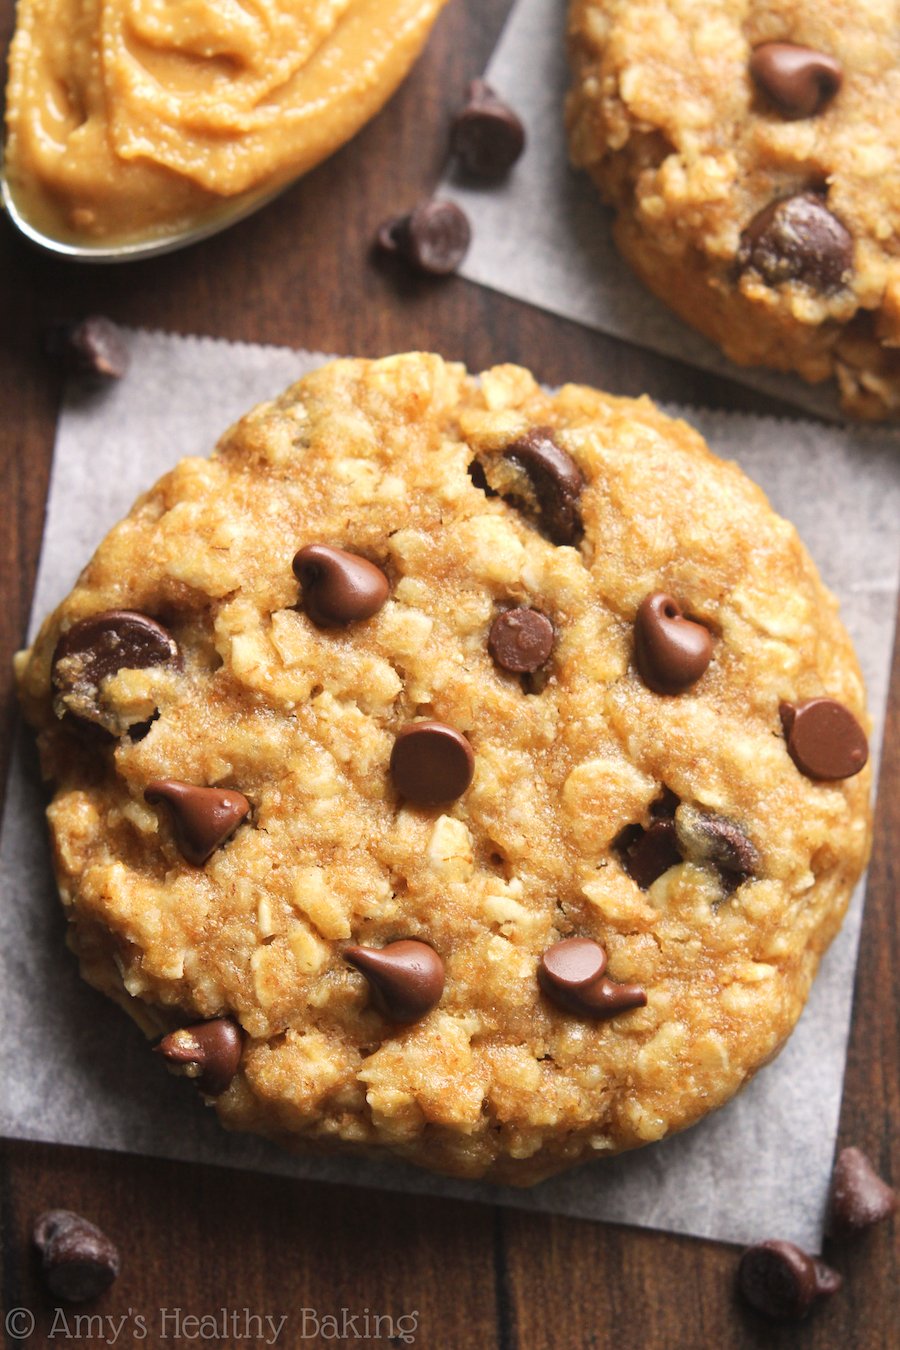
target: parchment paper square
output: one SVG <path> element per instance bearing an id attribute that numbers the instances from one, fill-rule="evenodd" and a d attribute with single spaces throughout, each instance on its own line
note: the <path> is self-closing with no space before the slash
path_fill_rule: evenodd
<path id="1" fill-rule="evenodd" d="M 742 1242 L 773 1234 L 818 1250 L 823 1208 L 837 1128 L 862 901 L 857 893 L 843 930 L 825 959 L 806 1012 L 784 1052 L 732 1104 L 684 1134 L 622 1158 L 599 1161 L 527 1191 L 439 1179 L 393 1162 L 292 1157 L 256 1139 L 226 1134 L 189 1085 L 167 1074 L 125 1015 L 82 983 L 64 943 L 65 926 L 50 872 L 42 796 L 29 735 L 20 729 L 13 754 L 0 854 L 0 1082 L 0 1132 L 8 1136 L 154 1155 L 404 1191 L 438 1194 Z M 70 392 L 60 417 L 32 626 L 67 592 L 104 531 L 127 511 L 133 499 L 184 454 L 206 453 L 227 425 L 255 402 L 274 395 L 324 358 L 306 353 L 134 332 L 132 370 L 123 382 L 92 399 Z M 897 523 L 900 513 L 897 443 L 890 435 L 689 410 L 683 413 L 724 456 L 736 458 L 798 526 L 830 585 L 837 591 L 863 663 L 877 725 L 883 720 L 897 591 Z"/>

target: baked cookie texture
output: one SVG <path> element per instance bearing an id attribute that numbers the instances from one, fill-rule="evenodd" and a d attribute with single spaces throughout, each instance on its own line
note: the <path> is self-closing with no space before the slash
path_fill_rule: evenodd
<path id="1" fill-rule="evenodd" d="M 725 1102 L 780 1048 L 799 1015 L 821 956 L 836 931 L 869 849 L 869 768 L 832 782 L 811 779 L 790 756 L 779 708 L 827 696 L 866 723 L 861 675 L 836 607 L 796 534 L 737 467 L 713 456 L 695 430 L 638 401 L 571 385 L 548 395 L 525 370 L 506 364 L 475 377 L 431 354 L 332 362 L 240 420 L 208 459 L 184 459 L 112 530 L 17 666 L 21 697 L 54 792 L 48 818 L 70 941 L 87 980 L 122 1005 L 150 1036 L 220 1017 L 240 1028 L 203 1079 L 224 1125 L 310 1146 L 382 1150 L 451 1175 L 530 1183 L 582 1159 L 657 1141 Z M 176 642 L 179 658 L 111 673 L 100 682 L 93 713 L 77 680 L 52 672 L 57 643 L 79 621 L 122 608 L 152 617 Z M 291 564 L 296 551 L 316 544 L 360 554 L 387 577 L 390 593 L 372 616 L 334 627 L 313 622 Z M 440 722 L 471 745 L 473 780 L 453 801 L 426 807 L 399 797 L 390 766 L 397 733 L 418 719 Z M 635 667 L 635 617 L 648 594 L 669 593 L 708 640 L 680 694 L 652 690 Z M 582 476 L 574 544 L 551 541 L 552 517 L 505 451 L 536 428 Z M 202 863 L 186 861 L 167 806 L 147 786 L 162 780 L 229 789 L 231 835 Z M 399 942 L 440 954 L 412 993 L 428 1007 L 391 1021 L 361 965 L 342 953 Z M 576 987 L 553 998 L 556 943 L 576 936 L 606 954 L 612 990 L 638 990 L 611 1014 L 586 1011 Z M 487 640 L 497 616 L 514 607 L 540 611 L 554 626 L 553 650 L 540 672 L 523 675 L 498 665 Z M 662 818 L 667 845 L 635 861 Z"/>
<path id="2" fill-rule="evenodd" d="M 900 171 L 895 150 L 900 99 L 900 11 L 894 0 L 779 0 L 703 0 L 571 0 L 569 30 L 573 83 L 566 110 L 574 164 L 587 169 L 615 211 L 614 235 L 620 250 L 650 289 L 739 363 L 795 371 L 811 382 L 835 377 L 845 412 L 861 418 L 888 418 L 900 412 Z M 754 250 L 746 232 L 772 202 L 811 195 L 814 208 L 769 236 L 767 250 Z"/>

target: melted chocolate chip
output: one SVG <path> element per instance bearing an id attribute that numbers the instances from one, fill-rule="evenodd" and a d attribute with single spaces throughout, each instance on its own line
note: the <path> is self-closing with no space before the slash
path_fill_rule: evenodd
<path id="1" fill-rule="evenodd" d="M 839 289 L 852 271 L 854 251 L 853 240 L 847 229 L 827 208 L 822 197 L 812 193 L 804 193 L 772 202 L 757 214 L 743 231 L 738 256 L 739 268 L 756 270 L 768 285 L 775 286 L 788 281 L 798 281 L 818 291 L 826 293 Z"/>
<path id="2" fill-rule="evenodd" d="M 381 569 L 363 557 L 347 551 L 319 544 L 302 547 L 293 558 L 293 570 L 303 589 L 303 605 L 312 621 L 322 627 L 342 626 L 371 617 L 381 609 L 389 595 L 389 582 Z"/>
<path id="3" fill-rule="evenodd" d="M 646 829 L 639 825 L 629 826 L 619 835 L 615 845 L 622 867 L 641 889 L 647 890 L 665 872 L 682 861 L 678 844 L 675 821 L 670 818 L 653 819 Z"/>
<path id="4" fill-rule="evenodd" d="M 390 761 L 390 771 L 395 788 L 402 798 L 419 805 L 432 806 L 455 800 L 468 789 L 474 773 L 474 753 L 466 737 L 453 728 L 436 721 L 421 721 L 408 724 L 400 730 L 394 744 Z"/>
<path id="5" fill-rule="evenodd" d="M 51 676 L 54 693 L 54 710 L 59 718 L 70 716 L 89 726 L 104 727 L 105 715 L 99 703 L 101 682 L 123 669 L 141 669 L 180 660 L 178 646 L 170 633 L 152 618 L 137 611 L 111 610 L 93 615 L 76 623 L 59 637 L 52 657 Z"/>
<path id="6" fill-rule="evenodd" d="M 219 1096 L 227 1090 L 238 1070 L 243 1048 L 243 1035 L 239 1026 L 231 1017 L 225 1016 L 199 1023 L 175 1031 L 163 1037 L 154 1049 L 171 1064 L 185 1067 L 201 1092 L 212 1097 Z"/>
<path id="7" fill-rule="evenodd" d="M 678 795 L 664 784 L 660 794 L 650 805 L 650 815 L 652 820 L 663 819 L 673 819 L 680 803 Z"/>
<path id="8" fill-rule="evenodd" d="M 68 373 L 102 381 L 118 379 L 126 375 L 130 362 L 130 355 L 124 334 L 113 322 L 103 316 L 90 316 L 78 322 L 53 324 L 46 332 L 44 346 L 49 355 L 60 357 Z"/>
<path id="9" fill-rule="evenodd" d="M 143 795 L 149 804 L 164 803 L 170 810 L 177 845 L 184 858 L 193 865 L 199 867 L 231 836 L 250 812 L 250 804 L 244 794 L 232 789 L 200 787 L 174 779 L 152 781 L 148 784 Z"/>
<path id="10" fill-rule="evenodd" d="M 509 445 L 504 452 L 504 457 L 522 470 L 527 477 L 537 505 L 537 513 L 540 526 L 553 543 L 560 545 L 576 544 L 583 532 L 578 500 L 584 487 L 584 477 L 572 457 L 556 443 L 550 428 L 534 428 Z"/>
<path id="11" fill-rule="evenodd" d="M 469 87 L 467 104 L 456 114 L 451 128 L 450 149 L 467 175 L 483 179 L 498 179 L 505 175 L 521 155 L 525 145 L 525 129 L 518 115 L 482 80 L 473 80 Z"/>
<path id="12" fill-rule="evenodd" d="M 522 607 L 505 611 L 494 619 L 488 637 L 488 646 L 491 656 L 499 667 L 514 673 L 533 673 L 542 667 L 548 659 L 552 650 L 554 639 L 553 625 L 545 615 L 533 609 Z"/>
<path id="13" fill-rule="evenodd" d="M 787 119 L 807 118 L 820 113 L 834 97 L 840 88 L 843 76 L 842 66 L 835 58 L 800 45 L 780 42 L 767 42 L 756 47 L 751 54 L 749 69 L 754 82 Z"/>
<path id="14" fill-rule="evenodd" d="M 409 215 L 389 219 L 380 226 L 375 241 L 382 251 L 397 254 L 416 270 L 427 275 L 442 276 L 451 274 L 460 266 L 471 242 L 471 226 L 465 214 L 455 203 L 447 200 L 429 199 L 419 204 Z"/>
<path id="15" fill-rule="evenodd" d="M 758 850 L 739 825 L 732 821 L 684 803 L 676 813 L 676 832 L 682 857 L 693 861 L 712 864 L 718 869 L 727 887 L 733 889 L 746 879 L 758 873 L 761 863 Z"/>
<path id="16" fill-rule="evenodd" d="M 380 949 L 357 946 L 346 947 L 343 958 L 364 975 L 369 984 L 372 1003 L 387 1019 L 401 1024 L 418 1021 L 440 1002 L 445 982 L 444 964 L 438 953 L 427 943 L 411 939 L 403 939 L 391 943 Z"/>
<path id="17" fill-rule="evenodd" d="M 33 1240 L 41 1259 L 41 1274 L 48 1289 L 55 1298 L 73 1302 L 80 1302 L 95 1298 L 107 1289 L 118 1276 L 120 1268 L 119 1252 L 115 1245 L 97 1226 L 72 1211 L 58 1209 L 45 1212 L 37 1218 L 33 1232 Z"/>
<path id="18" fill-rule="evenodd" d="M 500 495 L 497 490 L 491 487 L 487 480 L 483 465 L 477 460 L 473 460 L 468 466 L 468 474 L 474 486 L 480 491 L 490 498 L 494 498 Z"/>
<path id="19" fill-rule="evenodd" d="M 571 938 L 555 943 L 543 953 L 538 968 L 538 982 L 544 994 L 563 1010 L 577 1016 L 606 1019 L 633 1008 L 646 1005 L 646 993 L 635 985 L 618 984 L 605 977 L 607 958 L 605 951 L 597 942 L 587 938 Z"/>
<path id="20" fill-rule="evenodd" d="M 832 1179 L 829 1207 L 829 1232 L 836 1237 L 850 1236 L 865 1230 L 889 1217 L 899 1208 L 897 1192 L 878 1176 L 869 1158 L 859 1148 L 849 1147 L 842 1150 L 837 1160 Z"/>
<path id="21" fill-rule="evenodd" d="M 840 1275 L 790 1242 L 769 1240 L 748 1248 L 741 1257 L 738 1272 L 739 1286 L 744 1297 L 756 1310 L 771 1318 L 779 1320 L 798 1320 L 803 1318 L 819 1298 L 833 1294 L 843 1282 Z"/>
<path id="22" fill-rule="evenodd" d="M 789 754 L 800 771 L 813 780 L 838 780 L 853 776 L 861 771 L 868 759 L 868 743 L 864 732 L 853 714 L 841 704 L 829 698 L 819 697 L 797 705 L 781 703 L 780 713 Z"/>
<path id="23" fill-rule="evenodd" d="M 712 653 L 712 640 L 709 630 L 701 623 L 685 618 L 681 608 L 671 596 L 663 593 L 655 593 L 646 597 L 638 608 L 634 628 L 634 650 L 635 664 L 643 682 L 657 693 L 668 695 L 679 694 L 697 682 L 708 668 Z"/>

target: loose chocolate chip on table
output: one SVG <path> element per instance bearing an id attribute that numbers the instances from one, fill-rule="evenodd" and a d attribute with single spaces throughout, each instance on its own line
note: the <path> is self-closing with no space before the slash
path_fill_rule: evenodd
<path id="1" fill-rule="evenodd" d="M 312 621 L 322 627 L 342 626 L 371 617 L 381 609 L 389 594 L 389 581 L 379 567 L 357 554 L 320 544 L 302 547 L 293 558 L 293 570 L 302 587 L 304 608 Z"/>
<path id="2" fill-rule="evenodd" d="M 755 47 L 751 55 L 749 69 L 755 83 L 769 98 L 784 116 L 791 119 L 806 118 L 821 112 L 839 91 L 843 76 L 841 63 L 831 56 L 794 43 L 768 42 Z"/>
<path id="3" fill-rule="evenodd" d="M 174 779 L 153 780 L 144 790 L 144 798 L 149 804 L 164 803 L 170 810 L 177 845 L 184 858 L 194 866 L 202 866 L 209 858 L 234 832 L 250 811 L 250 803 L 242 793 L 232 789 L 200 787 Z"/>
<path id="4" fill-rule="evenodd" d="M 139 669 L 181 660 L 178 647 L 173 637 L 164 627 L 148 616 L 137 611 L 111 610 L 93 615 L 76 623 L 59 637 L 52 658 L 52 678 L 55 711 L 60 718 L 68 714 L 88 722 L 103 721 L 98 701 L 101 682 L 122 669 Z"/>
<path id="5" fill-rule="evenodd" d="M 665 872 L 682 861 L 678 843 L 675 821 L 671 818 L 659 818 L 652 821 L 646 829 L 639 825 L 629 826 L 619 835 L 615 845 L 622 867 L 641 889 L 647 890 Z"/>
<path id="6" fill-rule="evenodd" d="M 445 977 L 443 960 L 428 943 L 412 939 L 401 939 L 379 949 L 359 946 L 346 947 L 343 953 L 344 959 L 364 975 L 369 985 L 373 1005 L 390 1020 L 401 1024 L 418 1020 L 438 1004 L 443 992 Z"/>
<path id="7" fill-rule="evenodd" d="M 752 1246 L 743 1253 L 738 1270 L 738 1280 L 740 1291 L 753 1308 L 767 1316 L 779 1320 L 798 1320 L 804 1317 L 819 1298 L 835 1293 L 843 1283 L 842 1276 L 789 1241 L 769 1240 Z"/>
<path id="8" fill-rule="evenodd" d="M 95 1298 L 107 1289 L 118 1276 L 120 1268 L 119 1252 L 111 1240 L 95 1225 L 73 1211 L 58 1209 L 42 1213 L 35 1222 L 33 1240 L 41 1258 L 41 1272 L 47 1288 L 54 1297 L 73 1302 L 80 1302 Z"/>
<path id="9" fill-rule="evenodd" d="M 466 737 L 452 727 L 436 721 L 421 721 L 408 724 L 397 734 L 390 760 L 390 771 L 395 788 L 402 797 L 416 804 L 430 806 L 452 801 L 462 795 L 470 785 L 474 772 L 474 753 Z"/>
<path id="10" fill-rule="evenodd" d="M 854 776 L 862 770 L 868 760 L 868 743 L 864 732 L 853 714 L 841 704 L 827 697 L 818 697 L 797 705 L 786 702 L 782 703 L 779 710 L 789 753 L 798 769 L 809 778 L 816 780 L 837 780 Z"/>
<path id="11" fill-rule="evenodd" d="M 550 656 L 554 639 L 553 625 L 545 615 L 533 609 L 522 607 L 508 610 L 497 616 L 492 623 L 488 638 L 488 646 L 491 656 L 499 667 L 514 673 L 524 673 L 535 672 L 543 666 Z"/>
<path id="12" fill-rule="evenodd" d="M 618 984 L 605 977 L 607 958 L 605 951 L 597 942 L 587 938 L 568 938 L 554 944 L 543 953 L 538 968 L 538 983 L 547 997 L 565 1011 L 577 1016 L 605 1019 L 627 1010 L 646 1005 L 647 999 L 643 990 L 634 985 Z"/>
<path id="13" fill-rule="evenodd" d="M 878 1175 L 866 1154 L 856 1147 L 846 1147 L 839 1154 L 833 1174 L 830 1197 L 828 1231 L 835 1237 L 849 1236 L 860 1232 L 886 1219 L 898 1209 L 898 1193 Z"/>
<path id="14" fill-rule="evenodd" d="M 578 501 L 584 486 L 583 475 L 572 457 L 555 442 L 551 428 L 539 427 L 530 430 L 505 448 L 504 457 L 523 471 L 528 479 L 538 507 L 539 524 L 553 543 L 560 545 L 577 544 L 583 531 Z"/>
<path id="15" fill-rule="evenodd" d="M 243 1045 L 243 1037 L 240 1027 L 231 1017 L 224 1016 L 176 1030 L 163 1037 L 153 1049 L 172 1064 L 185 1067 L 201 1092 L 209 1096 L 219 1096 L 229 1087 L 239 1067 Z"/>
<path id="16" fill-rule="evenodd" d="M 482 179 L 497 179 L 505 175 L 521 155 L 525 145 L 525 130 L 521 120 L 513 110 L 483 80 L 473 80 L 469 86 L 467 102 L 455 116 L 451 129 L 450 148 L 453 155 L 467 174 Z"/>
<path id="17" fill-rule="evenodd" d="M 103 316 L 90 316 L 79 322 L 55 324 L 48 329 L 45 336 L 45 348 L 49 355 L 60 357 L 69 373 L 105 380 L 121 378 L 127 372 L 130 362 L 130 353 L 123 333 L 113 322 Z"/>
<path id="18" fill-rule="evenodd" d="M 461 264 L 471 241 L 471 229 L 467 216 L 456 204 L 447 200 L 429 199 L 416 206 L 410 214 L 385 221 L 379 228 L 376 238 L 377 246 L 385 252 L 398 254 L 416 270 L 428 275 L 439 276 L 452 274 Z"/>
<path id="19" fill-rule="evenodd" d="M 812 193 L 803 193 L 771 202 L 753 218 L 743 231 L 737 261 L 741 269 L 754 268 L 771 287 L 790 280 L 799 281 L 820 292 L 831 292 L 842 286 L 852 270 L 854 250 L 852 237 L 844 225 L 827 208 L 822 197 Z"/>
<path id="20" fill-rule="evenodd" d="M 758 851 L 741 827 L 733 821 L 684 803 L 675 816 L 678 843 L 683 857 L 692 861 L 712 863 L 723 875 L 723 880 L 733 888 L 749 877 L 757 874 L 761 863 Z"/>
<path id="21" fill-rule="evenodd" d="M 712 653 L 712 639 L 709 630 L 702 624 L 685 617 L 680 606 L 671 596 L 664 593 L 653 593 L 642 600 L 636 615 L 634 629 L 634 651 L 636 667 L 643 682 L 655 692 L 667 695 L 679 694 L 697 682 L 708 668 Z"/>

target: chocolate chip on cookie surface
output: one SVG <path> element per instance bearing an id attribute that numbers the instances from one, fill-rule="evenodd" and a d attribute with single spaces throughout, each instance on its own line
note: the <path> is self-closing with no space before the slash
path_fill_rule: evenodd
<path id="1" fill-rule="evenodd" d="M 86 978 L 134 1014 L 167 1064 L 193 1081 L 226 1124 L 288 1141 L 382 1151 L 455 1175 L 528 1183 L 581 1160 L 663 1138 L 728 1100 L 789 1035 L 867 855 L 869 768 L 859 754 L 867 725 L 861 679 L 849 640 L 804 548 L 735 465 L 716 460 L 695 432 L 650 405 L 571 385 L 549 395 L 522 368 L 500 365 L 476 378 L 432 355 L 329 363 L 235 425 L 209 459 L 185 458 L 113 529 L 18 665 L 21 696 L 54 790 L 48 814 L 71 940 Z M 649 618 L 647 651 L 638 655 L 637 617 L 650 597 L 663 597 Z M 103 735 L 85 736 L 81 718 L 101 720 Z"/>
<path id="2" fill-rule="evenodd" d="M 795 43 L 770 41 L 761 43 L 752 50 L 749 62 L 749 72 L 757 87 L 786 118 L 802 118 L 814 116 L 822 112 L 839 91 L 843 78 L 842 65 L 833 56 Z"/>
<path id="3" fill-rule="evenodd" d="M 615 211 L 615 241 L 642 281 L 685 320 L 718 343 L 736 363 L 796 371 L 808 381 L 836 380 L 844 411 L 856 417 L 885 418 L 900 416 L 900 260 L 894 243 L 900 230 L 900 189 L 895 172 L 900 34 L 893 6 L 850 6 L 842 0 L 783 0 L 763 5 L 747 0 L 712 0 L 700 9 L 663 0 L 570 0 L 569 34 L 573 81 L 566 108 L 570 151 L 574 164 L 587 170 Z"/>
<path id="4" fill-rule="evenodd" d="M 240 1028 L 233 1018 L 224 1016 L 176 1030 L 164 1036 L 154 1049 L 172 1065 L 184 1071 L 185 1075 L 194 1079 L 200 1091 L 211 1097 L 217 1097 L 228 1089 L 237 1071 L 243 1048 L 243 1037 Z"/>

